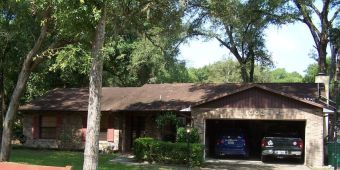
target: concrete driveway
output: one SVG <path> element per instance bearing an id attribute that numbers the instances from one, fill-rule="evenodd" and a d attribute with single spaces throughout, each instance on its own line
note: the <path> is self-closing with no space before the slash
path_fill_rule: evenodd
<path id="1" fill-rule="evenodd" d="M 284 161 L 281 160 L 277 161 L 273 161 L 266 163 L 264 163 L 258 160 L 253 160 L 231 159 L 219 159 L 207 158 L 202 166 L 198 167 L 190 168 L 192 170 L 231 170 L 311 170 L 311 169 L 304 165 L 295 162 L 290 160 Z M 110 161 L 113 163 L 120 163 L 133 166 L 139 169 L 154 170 L 187 170 L 186 165 L 170 165 L 150 164 L 147 162 L 136 162 L 133 155 L 121 155 Z M 330 170 L 330 167 L 324 167 L 322 168 L 313 168 L 312 170 Z"/>
<path id="2" fill-rule="evenodd" d="M 277 161 L 266 163 L 260 162 L 262 161 L 252 160 L 233 160 L 213 159 L 206 159 L 205 165 L 200 169 L 205 170 L 219 169 L 232 170 L 311 170 L 307 166 L 300 164 L 289 162 L 283 162 Z"/>

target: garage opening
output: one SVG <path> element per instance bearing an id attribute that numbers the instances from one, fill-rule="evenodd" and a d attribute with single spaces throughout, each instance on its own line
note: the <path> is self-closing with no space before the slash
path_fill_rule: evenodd
<path id="1" fill-rule="evenodd" d="M 287 132 L 288 131 L 295 132 L 301 137 L 304 143 L 305 135 L 305 129 L 306 121 L 290 121 L 268 120 L 235 120 L 227 119 L 229 120 L 213 119 L 207 119 L 206 122 L 205 142 L 207 147 L 207 156 L 210 157 L 217 158 L 215 157 L 221 158 L 216 152 L 216 146 L 220 139 L 222 135 L 226 133 L 231 134 L 243 134 L 245 139 L 246 144 L 248 149 L 247 158 L 255 160 L 260 160 L 261 156 L 261 141 L 263 137 L 274 130 L 277 131 L 279 130 Z M 231 158 L 234 156 L 229 156 L 227 157 L 221 157 L 224 158 Z"/>

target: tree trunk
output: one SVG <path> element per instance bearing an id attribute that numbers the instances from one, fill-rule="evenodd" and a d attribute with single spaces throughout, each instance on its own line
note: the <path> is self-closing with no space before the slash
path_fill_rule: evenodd
<path id="1" fill-rule="evenodd" d="M 0 99 L 1 97 L 0 102 L 0 125 L 4 124 L 3 123 L 3 121 L 5 113 L 5 97 L 4 92 L 5 94 L 4 85 L 4 70 L 3 66 L 4 66 L 3 62 L 4 62 L 3 60 L 4 56 L 2 56 L 0 60 Z M 0 144 L 2 140 L 2 132 L 3 128 L 1 125 L 0 130 Z M 0 151 L 1 149 L 1 144 L 0 146 Z"/>
<path id="2" fill-rule="evenodd" d="M 249 77 L 249 82 L 252 82 L 250 83 L 254 82 L 254 76 L 255 62 L 255 55 L 252 49 L 250 49 L 250 57 L 249 55 L 250 60 L 250 64 Z"/>
<path id="3" fill-rule="evenodd" d="M 93 59 L 90 74 L 89 95 L 88 116 L 87 120 L 86 141 L 85 146 L 84 157 L 83 170 L 97 170 L 98 168 L 99 134 L 100 125 L 101 109 L 101 104 L 102 78 L 103 59 L 102 54 L 102 48 L 104 43 L 105 33 L 106 8 L 104 4 L 101 11 L 101 17 L 98 22 L 95 31 L 95 35 L 94 40 L 92 46 L 92 50 L 91 54 Z"/>
<path id="4" fill-rule="evenodd" d="M 34 47 L 31 50 L 26 56 L 21 70 L 19 74 L 17 82 L 14 90 L 9 102 L 8 108 L 7 109 L 5 118 L 3 124 L 3 128 L 2 141 L 1 146 L 0 161 L 8 161 L 10 156 L 10 151 L 12 127 L 14 119 L 16 115 L 19 105 L 19 101 L 22 94 L 25 88 L 27 81 L 32 70 L 33 58 L 37 53 L 41 46 L 43 41 L 46 36 L 47 32 L 47 23 L 46 23 L 42 25 L 41 31 L 39 37 L 35 43 Z"/>
<path id="5" fill-rule="evenodd" d="M 337 71 L 336 73 L 337 65 L 337 55 L 336 50 L 337 52 L 336 46 L 331 43 L 330 42 L 331 51 L 331 55 L 330 72 L 330 79 L 331 83 L 333 81 L 334 83 L 332 91 L 330 97 L 334 102 L 336 98 L 336 91 L 337 89 L 335 88 L 338 88 L 336 82 L 338 77 L 336 77 Z M 334 82 L 333 80 L 334 78 Z"/>
<path id="6" fill-rule="evenodd" d="M 246 66 L 246 62 L 241 62 L 243 63 L 240 63 L 241 70 L 240 74 L 241 72 L 242 81 L 245 83 L 249 82 L 249 79 Z"/>
<path id="7" fill-rule="evenodd" d="M 335 47 L 331 44 L 330 43 L 331 51 L 331 60 L 329 72 L 330 77 L 330 81 L 331 81 L 333 80 L 335 76 L 336 62 L 336 56 L 334 50 L 335 52 Z"/>
<path id="8" fill-rule="evenodd" d="M 241 74 L 242 80 L 244 83 L 248 82 L 248 75 L 247 71 L 246 66 L 243 62 L 241 65 Z"/>
<path id="9" fill-rule="evenodd" d="M 323 73 L 326 74 L 327 72 L 327 67 L 326 58 L 327 52 L 326 52 L 328 41 L 326 40 L 321 40 L 318 47 L 318 53 L 319 57 L 318 59 L 319 73 Z"/>
<path id="10" fill-rule="evenodd" d="M 337 96 L 335 95 L 339 95 L 339 91 L 338 87 L 339 89 L 338 85 L 339 81 L 338 83 L 340 76 L 340 60 L 338 57 L 336 60 L 336 70 L 334 80 L 333 93 L 335 94 L 334 98 L 335 97 Z"/>
<path id="11" fill-rule="evenodd" d="M 5 83 L 4 85 L 5 79 L 4 67 L 5 65 L 6 55 L 9 50 L 8 39 L 5 39 L 6 42 L 3 49 L 0 60 L 0 99 L 1 97 L 0 104 L 0 140 L 0 144 L 2 140 L 3 123 L 4 117 L 5 119 L 5 114 L 7 109 L 6 108 L 6 100 L 7 98 L 5 88 Z M 1 144 L 0 146 L 0 151 L 1 149 Z"/>

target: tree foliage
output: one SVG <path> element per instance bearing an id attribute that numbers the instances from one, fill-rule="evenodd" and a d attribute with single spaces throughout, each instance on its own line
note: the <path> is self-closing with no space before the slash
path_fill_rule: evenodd
<path id="1" fill-rule="evenodd" d="M 283 68 L 279 68 L 272 71 L 271 72 L 271 82 L 276 83 L 281 83 L 288 82 L 292 83 L 297 82 L 302 82 L 303 78 L 299 73 L 295 72 L 288 72 Z"/>
<path id="2" fill-rule="evenodd" d="M 200 27 L 192 29 L 192 35 L 202 35 L 207 37 L 216 39 L 225 47 L 230 51 L 240 64 L 240 72 L 243 82 L 254 82 L 255 63 L 264 66 L 272 65 L 271 57 L 268 52 L 264 44 L 264 31 L 269 24 L 281 24 L 289 21 L 288 12 L 285 8 L 287 2 L 278 0 L 272 1 L 263 1 L 259 0 L 253 1 L 240 1 L 234 0 L 220 1 L 214 0 L 212 1 L 198 1 L 196 5 L 200 10 L 201 14 L 197 20 L 202 20 Z M 210 28 L 205 28 L 206 24 L 210 24 Z"/>
<path id="3" fill-rule="evenodd" d="M 183 126 L 182 122 L 180 120 L 175 113 L 169 112 L 167 112 L 162 114 L 158 116 L 157 115 L 156 121 L 155 119 L 158 128 L 163 129 L 165 126 L 170 125 L 175 125 L 176 127 L 177 128 Z"/>
<path id="4" fill-rule="evenodd" d="M 201 68 L 189 68 L 189 73 L 190 77 L 189 82 L 204 83 L 240 83 L 243 81 L 241 77 L 240 72 L 234 70 L 239 70 L 240 66 L 240 64 L 236 61 L 230 58 L 224 60 L 218 61 L 212 64 L 205 66 Z M 257 83 L 266 82 L 270 82 L 271 80 L 270 71 L 271 67 L 264 67 L 260 65 L 255 65 L 254 72 L 254 82 L 259 82 Z"/>
<path id="5" fill-rule="evenodd" d="M 318 75 L 319 71 L 319 67 L 318 63 L 315 63 L 308 65 L 307 69 L 305 70 L 305 74 L 303 78 L 303 82 L 310 83 L 315 83 L 315 77 Z M 329 58 L 327 58 L 326 61 L 327 64 L 329 65 L 331 61 L 331 59 Z M 328 73 L 330 68 L 330 66 L 327 71 Z"/>

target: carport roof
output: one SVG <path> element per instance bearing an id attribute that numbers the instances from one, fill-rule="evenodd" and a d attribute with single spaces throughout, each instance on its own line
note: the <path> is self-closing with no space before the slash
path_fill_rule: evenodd
<path id="1" fill-rule="evenodd" d="M 225 84 L 204 84 L 182 83 L 177 83 L 175 84 L 147 84 L 141 87 L 103 87 L 102 90 L 102 99 L 101 99 L 102 111 L 158 111 L 175 110 L 179 111 L 186 108 L 191 107 L 245 90 L 251 88 L 256 87 L 297 100 L 304 102 L 308 104 L 322 108 L 324 106 L 316 102 L 318 95 L 317 84 L 313 83 L 270 83 L 248 84 L 227 83 Z M 34 100 L 27 104 L 20 107 L 20 111 L 87 111 L 88 101 L 88 88 L 59 88 L 51 91 L 45 95 Z"/>

